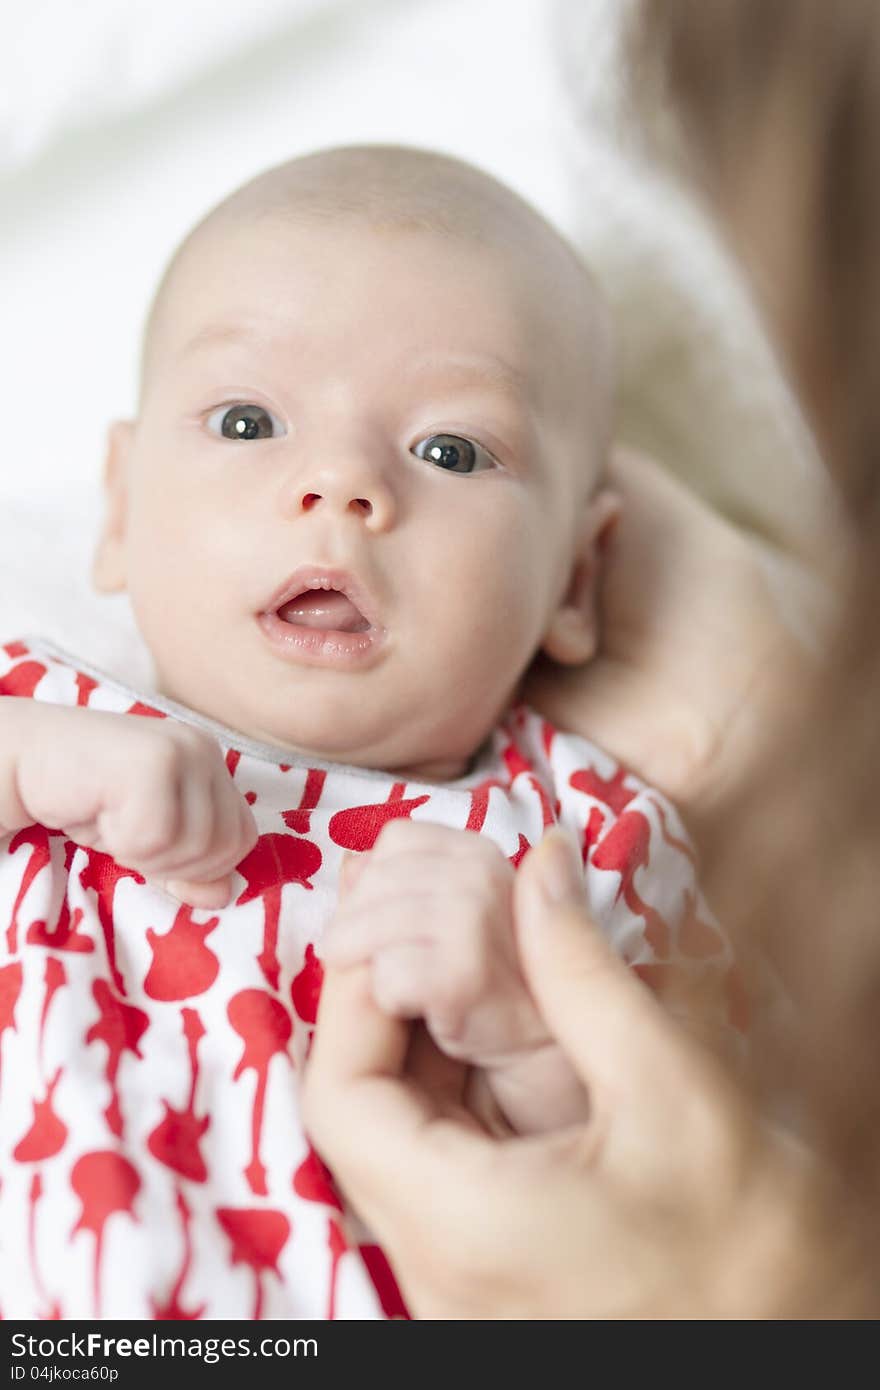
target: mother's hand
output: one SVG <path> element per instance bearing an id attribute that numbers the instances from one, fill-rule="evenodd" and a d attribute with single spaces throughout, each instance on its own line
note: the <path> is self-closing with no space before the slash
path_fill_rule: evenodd
<path id="1" fill-rule="evenodd" d="M 793 562 L 774 557 L 650 459 L 620 450 L 611 467 L 610 484 L 623 498 L 622 516 L 608 543 L 602 583 L 602 649 L 584 668 L 562 668 L 544 659 L 535 665 L 525 685 L 525 698 L 559 726 L 590 738 L 676 801 L 695 831 L 700 820 L 721 813 L 745 772 L 761 758 L 763 734 L 774 725 L 777 708 L 815 672 L 815 659 L 782 614 L 783 603 L 799 615 L 801 627 L 819 626 L 827 594 L 822 583 Z"/>
<path id="2" fill-rule="evenodd" d="M 831 1250 L 811 1242 L 818 1187 L 802 1155 L 766 1131 L 725 1071 L 680 1032 L 646 989 L 611 952 L 582 910 L 582 889 L 566 842 L 553 833 L 527 857 L 516 878 L 517 929 L 524 968 L 541 1013 L 587 1084 L 593 1107 L 590 1123 L 538 1138 L 491 1138 L 461 1104 L 460 1070 L 435 1055 L 424 1069 L 412 1060 L 409 1029 L 375 1010 L 362 969 L 327 973 L 303 1100 L 307 1129 L 347 1195 L 389 1254 L 412 1310 L 419 1317 L 484 1318 L 771 1316 L 807 1307 L 812 1293 L 800 1285 L 822 1267 L 833 1290 Z"/>

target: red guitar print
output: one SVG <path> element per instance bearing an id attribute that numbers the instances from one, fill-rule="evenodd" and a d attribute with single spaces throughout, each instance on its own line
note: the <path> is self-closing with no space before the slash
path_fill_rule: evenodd
<path id="1" fill-rule="evenodd" d="M 298 808 L 283 812 L 282 817 L 287 827 L 296 833 L 305 835 L 309 833 L 311 813 L 315 810 L 320 800 L 327 774 L 325 770 L 309 769 Z"/>
<path id="2" fill-rule="evenodd" d="M 39 1027 L 38 1057 L 41 1071 L 43 1071 L 44 1057 L 44 1045 L 45 1027 L 52 1000 L 56 991 L 67 982 L 63 963 L 57 958 L 50 955 L 46 960 L 44 976 L 45 992 Z"/>
<path id="3" fill-rule="evenodd" d="M 296 1169 L 293 1179 L 293 1189 L 303 1199 L 331 1207 L 342 1213 L 343 1207 L 340 1197 L 336 1191 L 330 1171 L 310 1145 L 306 1156 Z"/>
<path id="4" fill-rule="evenodd" d="M 107 854 L 86 848 L 87 866 L 80 871 L 79 879 L 83 889 L 95 891 L 97 898 L 97 909 L 114 986 L 119 994 L 124 997 L 127 993 L 124 981 L 116 963 L 113 905 L 115 894 L 120 882 L 129 877 L 138 885 L 144 885 L 145 878 L 134 870 L 121 866 Z"/>
<path id="5" fill-rule="evenodd" d="M 31 846 L 31 851 L 13 907 L 10 922 L 6 933 L 7 947 L 11 954 L 18 950 L 18 915 L 25 896 L 32 882 L 39 873 L 51 863 L 49 840 L 50 835 L 60 836 L 62 832 L 47 830 L 44 826 L 34 825 L 20 829 L 12 838 L 8 847 L 8 854 L 14 854 L 22 846 L 27 845 Z"/>
<path id="6" fill-rule="evenodd" d="M 541 725 L 541 739 L 542 747 L 546 757 L 549 759 L 552 751 L 552 747 L 558 732 L 554 726 L 546 720 L 542 720 Z"/>
<path id="7" fill-rule="evenodd" d="M 23 978 L 22 963 L 15 961 L 0 967 L 0 1063 L 2 1063 L 2 1035 L 7 1028 L 15 1032 L 15 1008 L 21 993 Z"/>
<path id="8" fill-rule="evenodd" d="M 0 649 L 13 661 L 28 655 L 30 650 L 24 642 L 20 640 L 14 640 L 0 645 Z"/>
<path id="9" fill-rule="evenodd" d="M 342 848 L 355 851 L 366 851 L 372 849 L 383 827 L 391 820 L 410 817 L 415 809 L 429 801 L 430 797 L 425 795 L 407 799 L 404 795 L 406 788 L 406 783 L 394 783 L 385 803 L 364 805 L 339 811 L 332 816 L 329 823 L 330 838 Z"/>
<path id="10" fill-rule="evenodd" d="M 119 1001 L 104 980 L 96 980 L 92 987 L 92 993 L 99 1010 L 99 1019 L 89 1028 L 85 1038 L 86 1045 L 101 1041 L 107 1048 L 106 1076 L 111 1092 L 111 1100 L 104 1112 L 110 1131 L 119 1138 L 123 1133 L 123 1123 L 117 1086 L 117 1078 L 124 1051 L 130 1051 L 137 1059 L 142 1059 L 139 1043 L 149 1026 L 149 1016 L 139 1008 Z"/>
<path id="11" fill-rule="evenodd" d="M 316 955 L 312 943 L 307 943 L 305 950 L 305 957 L 303 967 L 293 980 L 291 986 L 291 1000 L 297 1016 L 305 1023 L 312 1026 L 316 1023 L 318 1005 L 323 979 L 323 965 Z"/>
<path id="12" fill-rule="evenodd" d="M 358 1247 L 380 1300 L 381 1305 L 386 1318 L 394 1318 L 409 1319 L 409 1314 L 396 1281 L 386 1257 L 379 1246 L 372 1244 L 365 1244 Z"/>
<path id="13" fill-rule="evenodd" d="M 254 849 L 238 866 L 238 871 L 247 880 L 247 886 L 236 900 L 236 905 L 242 905 L 259 897 L 263 902 L 265 924 L 263 950 L 257 959 L 265 979 L 272 989 L 279 988 L 280 966 L 277 955 L 278 930 L 282 890 L 285 883 L 295 883 L 310 891 L 314 887 L 309 880 L 318 872 L 322 862 L 321 850 L 313 842 L 287 834 L 271 833 L 260 837 Z"/>
<path id="14" fill-rule="evenodd" d="M 509 774 L 509 784 L 510 788 L 518 776 L 525 774 L 540 803 L 542 812 L 542 821 L 545 828 L 554 823 L 556 818 L 553 804 L 543 784 L 536 775 L 532 766 L 515 743 L 511 743 L 503 750 L 503 758 Z"/>
<path id="15" fill-rule="evenodd" d="M 684 856 L 693 867 L 697 867 L 696 856 L 692 846 L 686 841 L 672 834 L 670 830 L 666 811 L 662 803 L 655 796 L 649 796 L 648 798 L 656 811 L 660 822 L 662 835 L 667 844 Z"/>
<path id="16" fill-rule="evenodd" d="M 41 1316 L 43 1320 L 60 1320 L 62 1316 L 61 1306 L 58 1302 L 50 1298 L 40 1271 L 37 1249 L 37 1208 L 43 1193 L 41 1174 L 37 1171 L 33 1174 L 29 1194 L 28 1229 L 28 1246 L 30 1262 L 36 1287 L 46 1310 Z"/>
<path id="17" fill-rule="evenodd" d="M 588 821 L 584 831 L 582 843 L 582 860 L 586 864 L 591 851 L 600 838 L 605 822 L 605 814 L 596 806 L 591 806 Z"/>
<path id="18" fill-rule="evenodd" d="M 32 698 L 37 687 L 47 672 L 47 667 L 41 662 L 35 660 L 21 662 L 0 679 L 0 696 Z M 12 655 L 10 648 L 6 646 L 5 650 Z"/>
<path id="19" fill-rule="evenodd" d="M 77 672 L 75 678 L 77 690 L 77 706 L 82 707 L 88 706 L 91 695 L 98 686 L 98 682 L 91 677 L 83 673 Z"/>
<path id="20" fill-rule="evenodd" d="M 508 859 L 514 869 L 517 869 L 525 856 L 531 847 L 529 840 L 520 832 L 518 836 L 518 847 L 513 855 L 508 856 Z"/>
<path id="21" fill-rule="evenodd" d="M 625 811 L 612 826 L 592 855 L 593 867 L 619 873 L 621 877 L 617 897 L 622 896 L 630 912 L 645 919 L 645 938 L 658 957 L 667 957 L 669 949 L 669 928 L 662 916 L 639 896 L 634 880 L 638 869 L 648 866 L 650 858 L 650 823 L 641 812 Z"/>
<path id="22" fill-rule="evenodd" d="M 146 938 L 154 956 L 144 983 L 145 993 L 153 999 L 164 1001 L 178 1001 L 206 992 L 218 976 L 220 967 L 218 958 L 205 944 L 206 937 L 219 925 L 220 918 L 212 915 L 207 922 L 197 922 L 190 907 L 182 904 L 168 932 L 160 935 L 151 927 L 147 928 Z"/>
<path id="23" fill-rule="evenodd" d="M 114 1214 L 124 1214 L 135 1221 L 134 1200 L 141 1186 L 140 1178 L 132 1164 L 121 1155 L 113 1151 L 94 1151 L 84 1155 L 75 1163 L 71 1173 L 71 1188 L 81 1201 L 81 1213 L 71 1232 L 71 1238 L 81 1231 L 90 1231 L 95 1239 L 93 1283 L 93 1317 L 101 1318 L 100 1267 L 106 1228 Z"/>
<path id="24" fill-rule="evenodd" d="M 491 778 L 482 782 L 470 791 L 471 803 L 465 829 L 475 832 L 481 831 L 485 822 L 489 807 L 491 791 L 494 787 L 505 791 L 505 785 L 499 779 Z"/>
<path id="25" fill-rule="evenodd" d="M 91 938 L 78 932 L 78 928 L 83 918 L 83 910 L 77 907 L 71 914 L 70 902 L 65 891 L 55 924 L 50 931 L 45 920 L 34 921 L 28 929 L 26 939 L 28 943 L 52 948 L 59 951 L 66 951 L 84 954 L 94 952 L 95 944 Z M 64 880 L 66 884 L 73 858 L 77 851 L 77 846 L 71 842 L 66 840 L 64 844 L 65 862 Z"/>
<path id="26" fill-rule="evenodd" d="M 30 1127 L 13 1151 L 13 1158 L 19 1163 L 37 1163 L 52 1157 L 62 1149 L 67 1138 L 68 1128 L 55 1113 L 53 1107 L 53 1096 L 63 1071 L 60 1067 L 50 1083 L 44 1100 L 32 1102 L 34 1118 Z"/>
<path id="27" fill-rule="evenodd" d="M 570 786 L 607 806 L 616 815 L 620 815 L 637 795 L 638 791 L 625 786 L 628 770 L 621 767 L 616 770 L 610 778 L 604 780 L 594 768 L 582 769 L 572 773 L 569 779 Z"/>
<path id="28" fill-rule="evenodd" d="M 179 1273 L 167 1301 L 163 1305 L 151 1298 L 151 1304 L 154 1320 L 198 1320 L 203 1316 L 206 1307 L 204 1303 L 188 1309 L 181 1300 L 183 1287 L 189 1272 L 192 1261 L 193 1249 L 190 1229 L 192 1214 L 179 1187 L 176 1192 L 176 1206 L 181 1222 L 184 1250 L 183 1259 Z"/>
<path id="29" fill-rule="evenodd" d="M 196 1182 L 205 1182 L 209 1174 L 199 1147 L 200 1142 L 210 1125 L 209 1116 L 196 1116 L 195 1101 L 199 1077 L 198 1046 L 206 1031 L 197 1012 L 185 1007 L 181 1013 L 189 1060 L 190 1086 L 186 1108 L 182 1111 L 174 1109 L 166 1099 L 162 1101 L 165 1113 L 163 1118 L 151 1133 L 148 1140 L 149 1150 L 159 1161 L 182 1176 Z"/>
<path id="30" fill-rule="evenodd" d="M 335 1320 L 336 1314 L 336 1300 L 339 1265 L 342 1257 L 348 1250 L 349 1246 L 341 1227 L 337 1221 L 331 1217 L 328 1221 L 328 1243 L 330 1254 L 330 1275 L 327 1314 L 327 1320 Z"/>
<path id="31" fill-rule="evenodd" d="M 281 1002 L 262 990 L 248 989 L 237 993 L 229 1002 L 227 1013 L 231 1025 L 243 1040 L 244 1048 L 232 1080 L 237 1081 L 247 1069 L 255 1070 L 257 1080 L 252 1112 L 252 1157 L 244 1173 L 252 1192 L 262 1196 L 267 1195 L 266 1170 L 259 1157 L 260 1138 L 270 1062 L 277 1053 L 293 1065 L 288 1052 L 288 1044 L 293 1032 L 293 1021 Z"/>
<path id="32" fill-rule="evenodd" d="M 232 1264 L 246 1264 L 253 1270 L 255 1285 L 255 1300 L 252 1315 L 253 1320 L 261 1320 L 264 1297 L 263 1276 L 270 1271 L 281 1281 L 278 1261 L 291 1232 L 291 1224 L 283 1212 L 273 1210 L 220 1208 L 216 1212 L 217 1220 L 230 1240 Z"/>

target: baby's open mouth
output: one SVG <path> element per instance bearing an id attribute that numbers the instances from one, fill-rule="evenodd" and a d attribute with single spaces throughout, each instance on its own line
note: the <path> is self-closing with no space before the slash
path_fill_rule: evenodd
<path id="1" fill-rule="evenodd" d="M 294 626 L 341 632 L 357 633 L 369 630 L 370 623 L 346 594 L 336 589 L 306 589 L 295 597 L 285 602 L 277 611 L 277 616 L 284 622 Z"/>
<path id="2" fill-rule="evenodd" d="M 255 615 L 261 631 L 278 658 L 294 664 L 346 671 L 366 670 L 384 659 L 388 650 L 386 629 L 377 603 L 367 585 L 346 570 L 315 564 L 302 564 Z"/>

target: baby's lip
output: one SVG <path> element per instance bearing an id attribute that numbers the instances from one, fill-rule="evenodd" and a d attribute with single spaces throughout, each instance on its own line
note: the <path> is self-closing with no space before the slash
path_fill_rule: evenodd
<path id="1" fill-rule="evenodd" d="M 377 606 L 371 594 L 363 584 L 348 572 L 334 567 L 306 564 L 298 567 L 275 592 L 262 609 L 261 614 L 276 614 L 286 604 L 309 590 L 331 590 L 344 594 L 358 610 L 371 628 L 381 630 L 382 626 Z"/>

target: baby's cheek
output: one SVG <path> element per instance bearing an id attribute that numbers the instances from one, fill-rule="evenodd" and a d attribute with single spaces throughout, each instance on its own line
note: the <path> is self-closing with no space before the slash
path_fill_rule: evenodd
<path id="1" fill-rule="evenodd" d="M 483 669 L 490 683 L 505 685 L 516 680 L 529 663 L 543 636 L 543 616 L 538 598 L 542 585 L 529 582 L 530 558 L 512 552 L 495 570 L 487 562 L 481 581 L 476 584 L 468 605 L 468 630 L 465 636 L 466 651 L 463 655 L 475 673 Z"/>

